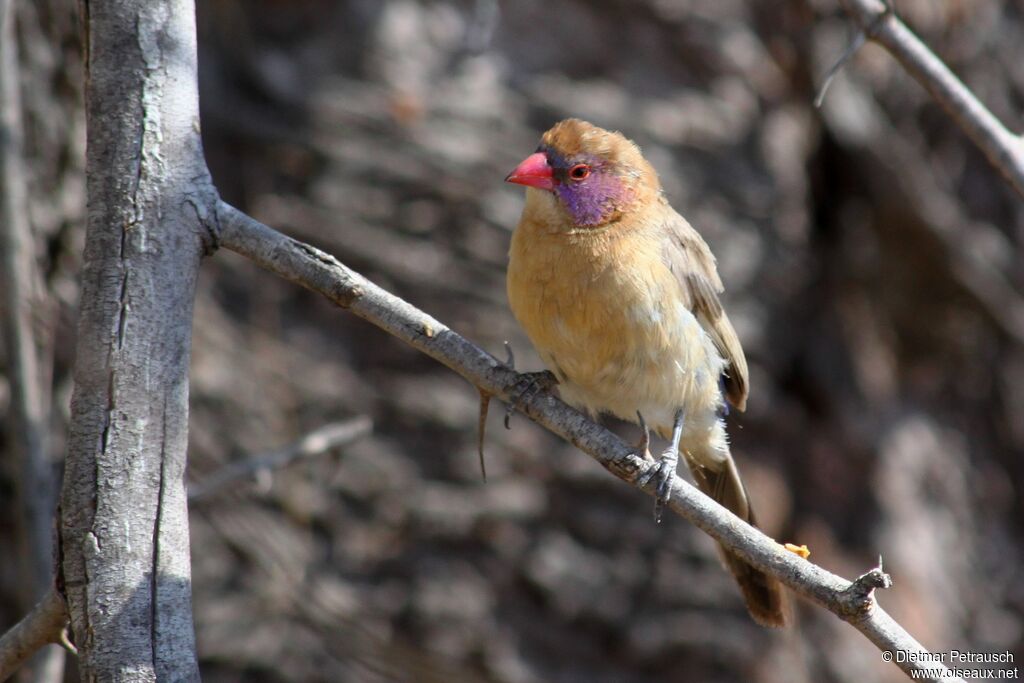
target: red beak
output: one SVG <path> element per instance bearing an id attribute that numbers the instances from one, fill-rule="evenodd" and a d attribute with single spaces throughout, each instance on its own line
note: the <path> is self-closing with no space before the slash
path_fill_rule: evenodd
<path id="1" fill-rule="evenodd" d="M 554 190 L 554 182 L 552 170 L 544 153 L 538 152 L 529 156 L 516 167 L 506 178 L 506 182 L 552 191 Z"/>

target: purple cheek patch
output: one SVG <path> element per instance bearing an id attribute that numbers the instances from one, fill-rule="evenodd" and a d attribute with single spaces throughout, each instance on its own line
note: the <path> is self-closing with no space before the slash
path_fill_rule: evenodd
<path id="1" fill-rule="evenodd" d="M 607 220 L 614 212 L 625 192 L 622 182 L 612 174 L 596 172 L 585 180 L 578 182 L 567 180 L 559 184 L 556 189 L 558 196 L 572 218 L 574 223 L 579 226 L 596 226 Z"/>

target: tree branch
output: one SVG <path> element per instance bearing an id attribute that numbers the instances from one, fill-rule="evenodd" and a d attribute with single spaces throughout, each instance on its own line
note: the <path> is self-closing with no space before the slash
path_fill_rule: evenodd
<path id="1" fill-rule="evenodd" d="M 915 78 L 949 114 L 1019 194 L 1024 195 L 1024 139 L 1012 133 L 995 117 L 936 55 L 911 31 L 883 0 L 842 0 L 847 11 L 857 21 L 860 32 L 889 51 L 911 76 Z"/>
<path id="2" fill-rule="evenodd" d="M 651 496 L 655 494 L 654 468 L 617 437 L 547 392 L 513 393 L 519 374 L 430 316 L 379 287 L 320 250 L 290 238 L 262 224 L 222 201 L 217 208 L 221 244 L 275 273 L 320 294 L 454 370 L 481 391 L 511 403 L 531 419 L 580 448 L 616 476 Z M 919 675 L 937 669 L 932 656 L 875 602 L 873 591 L 887 584 L 880 568 L 851 583 L 793 554 L 723 508 L 681 478 L 674 477 L 669 507 L 749 562 L 771 574 L 800 595 L 852 624 L 882 650 L 922 654 L 897 663 L 906 672 L 917 671 Z"/>
<path id="3" fill-rule="evenodd" d="M 35 652 L 49 643 L 61 643 L 63 639 L 63 632 L 68 620 L 64 601 L 55 589 L 51 589 L 37 605 L 19 622 L 0 638 L 0 682 L 7 680 Z"/>
<path id="4" fill-rule="evenodd" d="M 366 436 L 372 431 L 372 420 L 366 416 L 360 416 L 347 421 L 325 425 L 307 434 L 297 441 L 279 450 L 261 454 L 225 465 L 200 481 L 188 487 L 188 501 L 194 503 L 207 498 L 227 485 L 252 476 L 260 472 L 284 467 L 297 460 L 315 456 L 341 446 L 349 444 Z"/>

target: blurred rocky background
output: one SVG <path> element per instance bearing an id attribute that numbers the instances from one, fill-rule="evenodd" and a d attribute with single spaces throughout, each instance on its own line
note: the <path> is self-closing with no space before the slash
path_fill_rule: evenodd
<path id="1" fill-rule="evenodd" d="M 768 534 L 811 546 L 811 560 L 851 578 L 882 557 L 896 584 L 880 602 L 932 650 L 1009 651 L 1024 660 L 1024 205 L 917 84 L 882 49 L 869 45 L 839 74 L 820 111 L 812 106 L 816 86 L 850 39 L 851 23 L 834 0 L 459 0 L 203 0 L 199 5 L 203 129 L 208 160 L 223 197 L 279 229 L 319 246 L 497 355 L 509 340 L 521 371 L 541 367 L 505 305 L 504 263 L 523 193 L 501 180 L 555 120 L 573 115 L 628 134 L 659 169 L 670 200 L 703 233 L 718 257 L 729 309 L 752 365 L 749 412 L 730 418 L 734 448 Z M 800 605 L 794 629 L 771 633 L 752 624 L 709 539 L 678 518 L 652 523 L 650 500 L 614 479 L 584 455 L 518 416 L 505 431 L 496 405 L 487 436 L 488 482 L 481 482 L 476 455 L 477 392 L 455 375 L 360 320 L 227 252 L 204 264 L 195 319 L 189 479 L 199 484 L 225 466 L 282 446 L 327 423 L 366 414 L 375 422 L 373 434 L 347 447 L 209 494 L 194 504 L 192 518 L 195 617 L 204 679 L 211 682 L 388 681 L 538 683 L 687 681 L 768 683 L 898 681 L 903 677 L 856 631 L 819 609 Z M 74 13 L 63 0 L 16 2 L 32 223 L 47 292 L 38 309 L 54 405 L 51 448 L 58 467 L 67 420 L 84 209 L 81 55 Z M 1024 100 L 1024 16 L 1018 4 L 964 0 L 899 0 L 897 10 L 1000 118 L 1019 131 Z M 0 548 L 18 548 L 17 474 L 6 425 L 0 439 Z M 30 601 L 14 561 L 0 562 L 0 625 L 12 624 Z M 0 415 L 8 412 L 7 381 L 0 377 Z M 612 425 L 632 442 L 636 428 Z"/>

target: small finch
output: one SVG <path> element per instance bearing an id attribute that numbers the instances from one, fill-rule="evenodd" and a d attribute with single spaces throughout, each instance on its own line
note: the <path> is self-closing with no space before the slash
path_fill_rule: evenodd
<path id="1" fill-rule="evenodd" d="M 699 489 L 752 525 L 754 514 L 730 451 L 723 418 L 727 402 L 742 412 L 748 396 L 747 365 L 739 340 L 717 296 L 723 289 L 714 257 L 701 235 L 665 200 L 657 173 L 631 140 L 578 119 L 562 120 L 543 135 L 539 146 L 505 180 L 526 186 L 526 202 L 511 244 L 506 287 L 513 312 L 556 381 L 563 400 L 594 415 L 605 413 L 630 421 L 648 424 L 671 443 L 658 465 L 659 502 L 666 502 L 681 452 Z M 738 582 L 752 617 L 765 626 L 783 626 L 787 617 L 780 583 L 723 548 L 721 557 Z"/>

